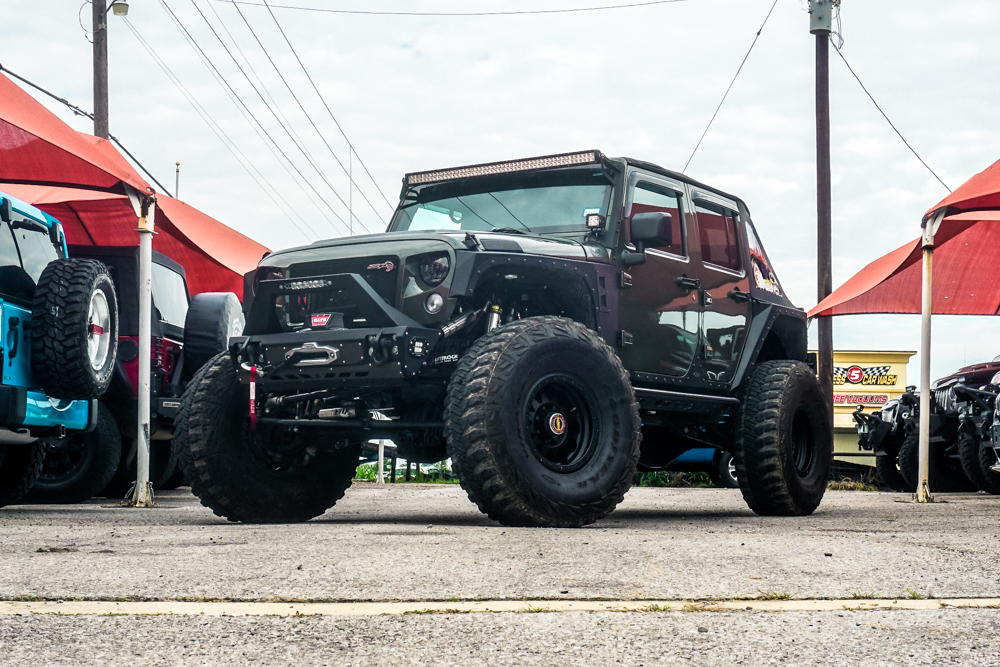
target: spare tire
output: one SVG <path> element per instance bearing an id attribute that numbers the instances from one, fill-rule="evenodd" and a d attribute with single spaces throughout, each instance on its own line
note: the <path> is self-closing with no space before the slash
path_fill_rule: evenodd
<path id="1" fill-rule="evenodd" d="M 82 259 L 60 259 L 50 262 L 44 269 L 37 283 L 33 300 L 31 330 L 31 367 L 34 378 L 50 398 L 74 400 L 89 400 L 101 396 L 108 387 L 115 369 L 118 340 L 118 306 L 114 286 L 106 267 L 98 261 Z"/>
<path id="2" fill-rule="evenodd" d="M 214 357 L 228 348 L 229 337 L 241 335 L 245 322 L 240 302 L 233 292 L 211 292 L 198 294 L 192 298 L 186 315 L 184 334 L 184 360 L 183 375 L 185 381 L 189 381 L 202 366 Z"/>
<path id="3" fill-rule="evenodd" d="M 41 474 L 44 456 L 44 448 L 41 442 L 37 441 L 26 445 L 8 445 L 0 444 L 0 507 L 15 503 L 27 493 Z"/>

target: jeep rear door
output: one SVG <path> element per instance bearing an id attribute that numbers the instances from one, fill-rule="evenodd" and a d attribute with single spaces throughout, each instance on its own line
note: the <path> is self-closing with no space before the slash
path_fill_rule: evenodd
<path id="1" fill-rule="evenodd" d="M 631 217 L 639 213 L 656 212 L 669 213 L 672 217 L 672 241 L 669 246 L 645 249 L 646 263 L 625 268 L 622 273 L 623 282 L 619 300 L 620 340 L 620 356 L 628 371 L 680 377 L 688 374 L 697 353 L 700 336 L 700 307 L 697 290 L 690 287 L 698 277 L 698 267 L 691 262 L 684 203 L 684 185 L 673 180 L 636 171 L 630 173 L 624 213 L 624 231 L 626 242 L 630 243 Z"/>
<path id="2" fill-rule="evenodd" d="M 716 194 L 691 189 L 697 221 L 697 237 L 702 308 L 701 330 L 702 334 L 701 352 L 707 380 L 727 382 L 731 380 L 746 340 L 746 332 L 751 312 L 749 277 L 743 262 L 741 227 L 737 203 Z"/>

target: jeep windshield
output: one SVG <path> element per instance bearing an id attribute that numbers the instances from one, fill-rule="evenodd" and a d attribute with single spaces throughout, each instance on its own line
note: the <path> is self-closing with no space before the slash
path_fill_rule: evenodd
<path id="1" fill-rule="evenodd" d="M 607 217 L 613 187 L 606 173 L 590 168 L 512 174 L 499 177 L 480 178 L 416 186 L 408 190 L 390 225 L 389 231 L 483 231 L 498 230 L 540 234 L 586 233 L 585 216 L 596 212 Z"/>

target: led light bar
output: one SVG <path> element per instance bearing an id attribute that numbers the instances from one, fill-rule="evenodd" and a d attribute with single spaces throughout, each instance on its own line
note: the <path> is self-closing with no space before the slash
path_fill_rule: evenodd
<path id="1" fill-rule="evenodd" d="M 317 279 L 313 279 L 311 280 L 303 280 L 287 282 L 282 285 L 282 289 L 287 290 L 301 290 L 320 289 L 332 285 L 331 280 Z"/>
<path id="2" fill-rule="evenodd" d="M 517 160 L 482 164 L 442 170 L 417 172 L 406 175 L 405 181 L 408 186 L 473 177 L 578 165 L 599 163 L 602 157 L 601 151 L 593 150 L 562 154 Z"/>

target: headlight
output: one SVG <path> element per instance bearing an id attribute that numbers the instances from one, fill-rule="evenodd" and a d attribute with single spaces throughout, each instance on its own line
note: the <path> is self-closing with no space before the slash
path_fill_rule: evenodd
<path id="1" fill-rule="evenodd" d="M 989 384 L 992 385 L 996 386 L 1000 385 L 1000 372 L 997 372 L 991 379 Z"/>
<path id="2" fill-rule="evenodd" d="M 429 295 L 428 296 L 425 302 L 425 310 L 431 314 L 436 314 L 441 310 L 444 305 L 444 298 L 438 293 L 434 292 Z"/>
<path id="3" fill-rule="evenodd" d="M 447 254 L 426 257 L 421 261 L 419 270 L 421 279 L 429 286 L 433 287 L 442 283 L 448 275 L 450 268 L 450 260 Z"/>
<path id="4" fill-rule="evenodd" d="M 267 267 L 259 267 L 255 272 L 255 273 L 252 285 L 254 295 L 256 293 L 261 281 L 268 280 L 275 280 L 285 278 L 285 270 L 282 268 L 269 266 Z"/>

